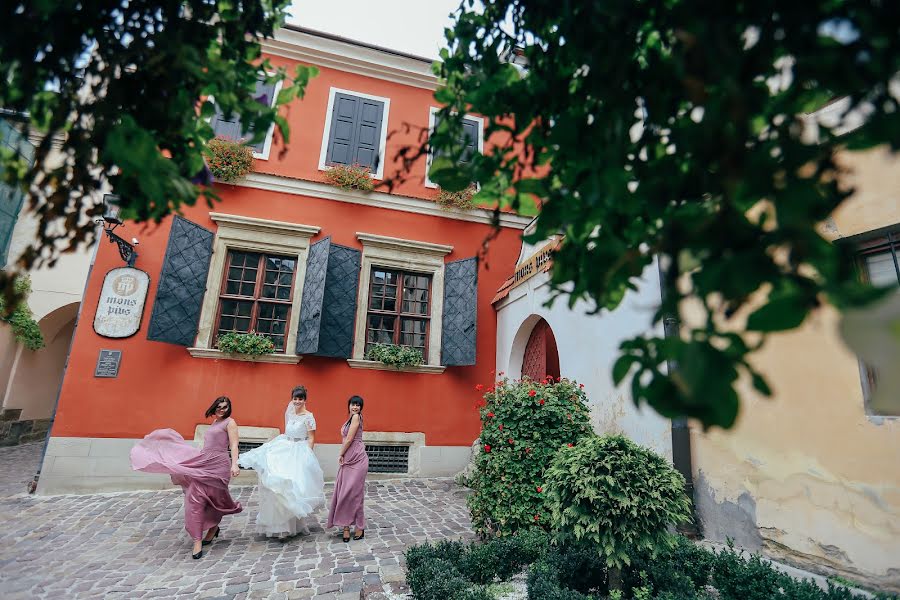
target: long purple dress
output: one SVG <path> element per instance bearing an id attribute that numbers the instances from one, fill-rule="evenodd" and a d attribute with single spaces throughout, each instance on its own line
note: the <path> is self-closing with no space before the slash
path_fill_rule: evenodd
<path id="1" fill-rule="evenodd" d="M 206 531 L 218 525 L 224 515 L 242 512 L 242 505 L 231 498 L 228 487 L 231 476 L 231 460 L 229 455 L 227 425 L 230 418 L 212 424 L 204 434 L 204 442 L 202 450 L 186 442 L 182 436 L 172 429 L 164 429 L 153 431 L 135 445 L 130 452 L 132 468 L 138 471 L 169 474 L 173 482 L 182 487 L 185 497 L 185 528 L 193 540 L 201 539 Z"/>
<path id="2" fill-rule="evenodd" d="M 334 526 L 345 527 L 353 525 L 358 529 L 366 529 L 366 522 L 364 512 L 365 482 L 369 461 L 363 442 L 363 425 L 361 415 L 359 425 L 352 441 L 345 453 L 343 464 L 339 467 L 327 523 L 328 529 Z M 342 438 L 346 437 L 350 426 L 348 421 L 342 428 L 341 432 Z"/>

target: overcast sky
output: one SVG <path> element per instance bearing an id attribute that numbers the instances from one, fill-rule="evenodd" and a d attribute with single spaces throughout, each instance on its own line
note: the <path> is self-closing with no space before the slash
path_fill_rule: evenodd
<path id="1" fill-rule="evenodd" d="M 448 15 L 459 6 L 459 0 L 293 0 L 290 13 L 289 23 L 428 58 L 437 58 L 438 52 L 444 45 L 443 29 L 452 23 Z"/>

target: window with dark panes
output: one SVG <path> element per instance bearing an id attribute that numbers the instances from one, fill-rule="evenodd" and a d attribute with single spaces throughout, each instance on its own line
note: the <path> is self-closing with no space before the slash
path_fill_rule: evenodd
<path id="1" fill-rule="evenodd" d="M 277 352 L 284 352 L 291 307 L 297 258 L 288 256 L 281 256 L 248 251 L 230 250 L 227 257 L 225 275 L 219 300 L 218 333 L 235 332 L 243 333 L 254 331 L 270 338 Z"/>
<path id="2" fill-rule="evenodd" d="M 859 259 L 860 270 L 864 280 L 876 287 L 895 287 L 900 294 L 900 232 L 894 232 L 860 244 Z M 864 372 L 863 383 L 864 396 L 868 399 L 877 387 L 878 373 L 875 369 L 863 364 L 862 368 Z"/>
<path id="3" fill-rule="evenodd" d="M 461 165 L 471 162 L 474 155 L 479 149 L 480 127 L 478 121 L 472 118 L 464 117 L 462 120 L 462 129 L 459 135 L 458 144 L 462 151 L 459 161 Z M 434 122 L 434 129 L 436 130 L 440 121 L 437 115 L 435 115 Z M 434 151 L 434 156 L 440 156 L 442 152 Z"/>
<path id="4" fill-rule="evenodd" d="M 237 141 L 247 140 L 253 138 L 254 132 L 253 124 L 243 127 L 238 114 L 225 115 L 216 104 L 216 112 L 211 122 L 216 137 Z M 275 100 L 275 92 L 276 84 L 263 81 L 256 81 L 256 91 L 254 96 L 259 102 L 268 106 L 272 106 Z M 266 139 L 264 138 L 251 146 L 256 154 L 260 154 L 264 152 Z"/>
<path id="5" fill-rule="evenodd" d="M 366 351 L 375 343 L 393 344 L 415 348 L 421 351 L 423 357 L 427 362 L 428 350 L 428 334 L 431 310 L 431 276 L 415 273 L 373 267 L 371 275 L 367 310 Z"/>

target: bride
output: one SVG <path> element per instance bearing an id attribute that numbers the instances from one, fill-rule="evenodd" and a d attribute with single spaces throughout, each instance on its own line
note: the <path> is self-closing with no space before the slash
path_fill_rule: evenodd
<path id="1" fill-rule="evenodd" d="M 285 412 L 285 432 L 261 446 L 239 456 L 239 465 L 254 469 L 258 474 L 259 508 L 256 521 L 258 533 L 272 537 L 286 537 L 310 532 L 301 520 L 324 504 L 324 479 L 322 470 L 312 450 L 315 442 L 316 421 L 312 413 L 306 409 L 307 391 L 303 385 L 292 389 L 291 400 Z"/>

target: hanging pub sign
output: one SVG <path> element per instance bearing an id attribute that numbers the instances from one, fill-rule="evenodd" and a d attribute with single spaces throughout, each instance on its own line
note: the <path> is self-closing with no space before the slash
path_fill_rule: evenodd
<path id="1" fill-rule="evenodd" d="M 123 267 L 110 270 L 105 277 L 93 325 L 96 334 L 110 338 L 125 338 L 134 335 L 139 329 L 149 286 L 149 277 L 147 273 L 131 267 Z"/>
<path id="2" fill-rule="evenodd" d="M 511 288 L 518 286 L 539 273 L 548 271 L 552 265 L 552 254 L 559 246 L 561 242 L 558 239 L 545 245 L 523 262 L 517 264 L 512 283 Z"/>

